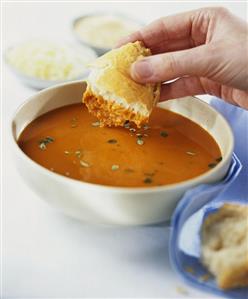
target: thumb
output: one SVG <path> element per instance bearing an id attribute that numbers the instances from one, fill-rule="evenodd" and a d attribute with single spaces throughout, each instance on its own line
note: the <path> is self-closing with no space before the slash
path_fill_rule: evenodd
<path id="1" fill-rule="evenodd" d="M 131 75 L 134 80 L 141 83 L 152 82 L 161 82 L 170 80 L 175 79 L 182 76 L 189 75 L 194 75 L 207 77 L 211 70 L 215 67 L 216 55 L 215 53 L 218 52 L 212 50 L 209 45 L 204 45 L 193 48 L 181 51 L 172 52 L 150 56 L 140 60 L 134 63 L 131 68 Z"/>

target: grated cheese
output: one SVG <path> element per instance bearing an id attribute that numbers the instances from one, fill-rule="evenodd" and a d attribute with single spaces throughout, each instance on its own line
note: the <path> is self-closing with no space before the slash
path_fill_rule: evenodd
<path id="1" fill-rule="evenodd" d="M 86 65 L 91 61 L 95 59 L 96 57 L 92 51 L 86 48 L 82 47 L 82 49 L 77 48 L 64 44 L 47 41 L 30 41 L 9 49 L 6 56 L 8 63 L 17 70 L 28 76 L 46 80 L 63 80 L 76 79 L 86 71 Z"/>

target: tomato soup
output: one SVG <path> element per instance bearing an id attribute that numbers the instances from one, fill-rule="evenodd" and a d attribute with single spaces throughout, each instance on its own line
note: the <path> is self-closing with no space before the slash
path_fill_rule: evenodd
<path id="1" fill-rule="evenodd" d="M 148 124 L 139 129 L 130 123 L 126 122 L 125 126 L 116 128 L 100 127 L 96 118 L 89 114 L 85 106 L 81 104 L 73 104 L 56 109 L 45 114 L 32 121 L 22 132 L 18 141 L 19 146 L 27 156 L 39 164 L 53 172 L 78 180 L 91 183 L 112 186 L 135 187 L 145 187 L 158 186 L 181 182 L 193 178 L 202 174 L 218 164 L 222 159 L 219 147 L 211 135 L 198 125 L 190 120 L 180 115 L 161 108 L 155 108 Z"/>

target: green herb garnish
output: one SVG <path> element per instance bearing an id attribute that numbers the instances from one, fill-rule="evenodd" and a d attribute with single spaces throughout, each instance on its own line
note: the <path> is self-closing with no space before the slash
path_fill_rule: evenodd
<path id="1" fill-rule="evenodd" d="M 115 171 L 119 169 L 119 165 L 112 165 L 111 167 L 112 171 Z"/>
<path id="2" fill-rule="evenodd" d="M 109 139 L 107 142 L 111 144 L 116 144 L 117 142 L 117 140 L 115 139 Z"/>
<path id="3" fill-rule="evenodd" d="M 53 138 L 49 136 L 48 136 L 43 139 L 39 141 L 39 148 L 42 150 L 46 150 L 48 144 L 54 142 L 54 138 Z"/>
<path id="4" fill-rule="evenodd" d="M 146 178 L 142 181 L 146 184 L 148 184 L 152 183 L 152 179 L 149 177 Z"/>
<path id="5" fill-rule="evenodd" d="M 144 140 L 140 138 L 137 138 L 136 143 L 139 145 L 143 145 L 144 144 Z"/>
<path id="6" fill-rule="evenodd" d="M 42 150 L 46 150 L 46 144 L 44 142 L 40 142 L 39 144 L 39 148 Z"/>
<path id="7" fill-rule="evenodd" d="M 169 134 L 165 131 L 161 131 L 160 134 L 161 137 L 167 137 L 168 135 Z"/>
<path id="8" fill-rule="evenodd" d="M 77 158 L 80 158 L 82 154 L 82 152 L 79 148 L 79 150 L 75 151 L 75 156 L 76 154 Z"/>
<path id="9" fill-rule="evenodd" d="M 45 138 L 47 139 L 45 140 L 49 143 L 50 143 L 54 142 L 54 138 L 53 138 L 49 136 Z"/>

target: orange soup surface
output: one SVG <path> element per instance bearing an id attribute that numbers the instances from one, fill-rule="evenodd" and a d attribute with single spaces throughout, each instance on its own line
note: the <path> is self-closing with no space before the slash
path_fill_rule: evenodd
<path id="1" fill-rule="evenodd" d="M 161 108 L 155 108 L 150 118 L 149 124 L 140 129 L 127 122 L 124 127 L 115 128 L 99 127 L 99 123 L 96 118 L 89 114 L 84 104 L 73 104 L 56 109 L 45 114 L 32 121 L 23 131 L 19 138 L 18 143 L 23 152 L 33 160 L 48 169 L 65 176 L 81 181 L 104 185 L 131 187 L 145 187 L 166 185 L 183 181 L 196 177 L 214 167 L 222 160 L 220 150 L 214 139 L 200 126 L 183 116 Z"/>

